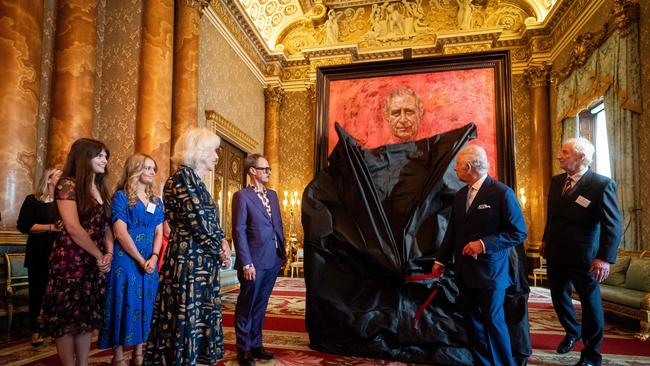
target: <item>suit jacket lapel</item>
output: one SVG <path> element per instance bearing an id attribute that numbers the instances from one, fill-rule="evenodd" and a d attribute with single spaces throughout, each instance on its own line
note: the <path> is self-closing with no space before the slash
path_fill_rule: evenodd
<path id="1" fill-rule="evenodd" d="M 493 182 L 490 176 L 488 175 L 474 198 L 468 210 L 467 209 L 466 218 L 467 218 L 475 211 L 482 197 L 487 194 L 486 192 L 488 191 Z M 469 190 L 469 185 L 468 188 Z"/>
<path id="2" fill-rule="evenodd" d="M 255 206 L 263 213 L 264 217 L 269 218 L 267 219 L 271 220 L 265 207 L 261 200 L 257 194 L 254 190 L 255 189 L 248 187 L 250 188 L 245 188 L 248 190 L 249 194 L 249 200 L 252 201 L 254 206 Z"/>

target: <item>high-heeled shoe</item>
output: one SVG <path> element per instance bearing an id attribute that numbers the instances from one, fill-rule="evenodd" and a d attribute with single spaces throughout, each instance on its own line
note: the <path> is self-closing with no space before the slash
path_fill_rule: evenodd
<path id="1" fill-rule="evenodd" d="M 31 342 L 31 344 L 33 347 L 37 347 L 43 345 L 44 341 L 40 336 L 38 333 L 32 333 Z"/>

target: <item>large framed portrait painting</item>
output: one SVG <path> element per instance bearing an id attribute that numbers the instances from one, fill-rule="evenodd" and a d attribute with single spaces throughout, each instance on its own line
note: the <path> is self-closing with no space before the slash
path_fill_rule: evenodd
<path id="1" fill-rule="evenodd" d="M 460 127 L 472 122 L 477 126 L 478 138 L 470 143 L 478 143 L 486 149 L 491 167 L 490 174 L 510 184 L 514 183 L 514 156 L 509 55 L 508 51 L 477 54 L 355 64 L 322 68 L 318 70 L 317 80 L 318 96 L 316 136 L 316 166 L 319 171 L 327 162 L 327 157 L 337 143 L 337 136 L 334 127 L 337 122 L 365 147 L 374 148 L 387 144 L 418 140 Z"/>

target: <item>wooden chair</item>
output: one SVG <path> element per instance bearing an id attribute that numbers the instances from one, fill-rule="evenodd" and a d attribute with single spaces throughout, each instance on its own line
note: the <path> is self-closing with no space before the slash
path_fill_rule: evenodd
<path id="1" fill-rule="evenodd" d="M 28 301 L 21 301 L 23 304 L 16 308 L 17 294 L 20 290 L 22 300 L 26 300 L 28 296 L 22 296 L 28 294 L 28 276 L 27 269 L 24 265 L 25 253 L 4 253 L 7 272 L 6 273 L 6 287 L 5 289 L 8 325 L 7 329 L 11 329 L 14 311 L 19 311 L 21 312 L 28 311 Z"/>
<path id="2" fill-rule="evenodd" d="M 303 258 L 304 260 L 304 248 L 299 248 L 296 253 L 295 260 L 290 264 L 291 270 L 291 278 L 295 277 L 294 276 L 294 269 L 298 275 L 304 266 Z"/>
<path id="3" fill-rule="evenodd" d="M 537 279 L 543 280 L 547 275 L 547 267 L 545 258 L 540 256 L 540 267 L 538 268 L 533 269 L 533 276 L 534 286 L 537 286 Z"/>

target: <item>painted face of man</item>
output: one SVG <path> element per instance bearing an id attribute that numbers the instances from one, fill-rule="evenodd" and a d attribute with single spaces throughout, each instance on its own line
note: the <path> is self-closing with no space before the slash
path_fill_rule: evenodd
<path id="1" fill-rule="evenodd" d="M 389 103 L 387 118 L 392 130 L 393 135 L 402 140 L 412 140 L 416 138 L 421 117 L 421 114 L 417 107 L 417 101 L 413 96 L 407 95 L 399 95 L 392 98 Z"/>

